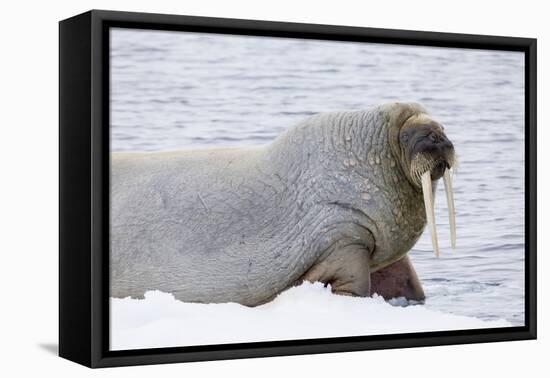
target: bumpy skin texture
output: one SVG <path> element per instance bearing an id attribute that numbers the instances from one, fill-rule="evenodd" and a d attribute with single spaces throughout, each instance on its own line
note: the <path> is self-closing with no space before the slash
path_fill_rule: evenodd
<path id="1" fill-rule="evenodd" d="M 331 113 L 316 115 L 291 128 L 266 147 L 196 150 L 162 153 L 113 153 L 111 183 L 111 234 L 110 269 L 111 297 L 141 297 L 147 290 L 159 290 L 173 294 L 179 300 L 190 302 L 236 302 L 251 306 L 267 302 L 280 292 L 304 279 L 329 283 L 336 293 L 365 296 L 372 294 L 371 274 L 402 260 L 421 235 L 426 223 L 422 194 L 404 174 L 396 138 L 403 122 L 413 115 L 426 112 L 420 105 L 393 103 L 366 111 Z M 394 297 L 404 293 L 397 287 L 389 291 Z"/>

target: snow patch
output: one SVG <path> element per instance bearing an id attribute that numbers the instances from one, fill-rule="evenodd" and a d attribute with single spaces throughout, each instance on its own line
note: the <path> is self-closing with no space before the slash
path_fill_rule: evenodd
<path id="1" fill-rule="evenodd" d="M 393 305 L 384 301 L 382 297 L 364 298 L 335 295 L 324 284 L 307 282 L 282 293 L 269 303 L 253 308 L 234 303 L 216 304 L 187 303 L 176 300 L 173 295 L 157 291 L 148 291 L 142 300 L 127 298 L 121 299 L 111 298 L 111 350 L 118 350 L 234 343 L 352 336 L 484 328 L 509 327 L 510 323 L 505 320 L 488 321 L 431 310 L 421 305 L 411 305 L 403 307 L 402 301 L 394 301 Z"/>

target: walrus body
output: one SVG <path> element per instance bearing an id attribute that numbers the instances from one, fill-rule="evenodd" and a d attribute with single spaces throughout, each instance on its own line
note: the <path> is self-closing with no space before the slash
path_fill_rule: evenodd
<path id="1" fill-rule="evenodd" d="M 170 293 L 181 301 L 206 303 L 235 302 L 251 306 L 267 302 L 283 290 L 303 280 L 320 281 L 331 285 L 333 292 L 362 296 L 377 292 L 387 297 L 401 296 L 421 300 L 424 294 L 407 254 L 423 232 L 426 222 L 422 192 L 406 173 L 392 138 L 398 138 L 400 126 L 410 117 L 426 114 L 421 105 L 396 103 L 377 107 L 369 111 L 330 113 L 314 116 L 291 128 L 267 146 L 251 148 L 209 149 L 162 153 L 113 153 L 111 179 L 111 217 L 110 290 L 113 297 L 142 297 L 147 290 L 159 290 Z"/>

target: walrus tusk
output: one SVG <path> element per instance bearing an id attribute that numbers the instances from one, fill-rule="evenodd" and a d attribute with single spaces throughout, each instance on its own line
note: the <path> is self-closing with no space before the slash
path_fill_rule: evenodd
<path id="1" fill-rule="evenodd" d="M 456 249 L 456 226 L 455 211 L 453 191 L 452 184 L 452 180 L 450 174 L 449 169 L 446 169 L 443 178 L 446 195 L 448 208 L 450 229 L 451 237 L 451 245 L 452 249 Z"/>
<path id="2" fill-rule="evenodd" d="M 423 174 L 421 178 L 424 201 L 427 221 L 431 236 L 432 244 L 434 251 L 436 257 L 439 257 L 439 249 L 435 221 L 435 217 L 433 195 L 432 188 L 431 173 L 432 172 L 428 171 Z"/>

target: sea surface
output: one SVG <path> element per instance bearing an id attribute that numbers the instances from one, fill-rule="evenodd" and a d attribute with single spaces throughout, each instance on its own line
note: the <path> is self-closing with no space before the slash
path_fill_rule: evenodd
<path id="1" fill-rule="evenodd" d="M 460 162 L 454 182 L 457 217 L 457 250 L 450 249 L 448 218 L 443 184 L 439 186 L 436 195 L 436 216 L 441 252 L 441 258 L 435 258 L 427 229 L 410 254 L 426 292 L 426 307 L 438 311 L 475 317 L 486 320 L 505 319 L 515 325 L 524 325 L 525 246 L 524 191 L 524 53 L 514 52 L 290 39 L 283 39 L 176 32 L 115 29 L 111 31 L 111 147 L 113 151 L 141 150 L 153 151 L 205 146 L 238 146 L 267 144 L 282 132 L 310 115 L 321 112 L 364 109 L 388 101 L 414 101 L 422 103 L 445 127 L 446 133 L 454 144 Z"/>

